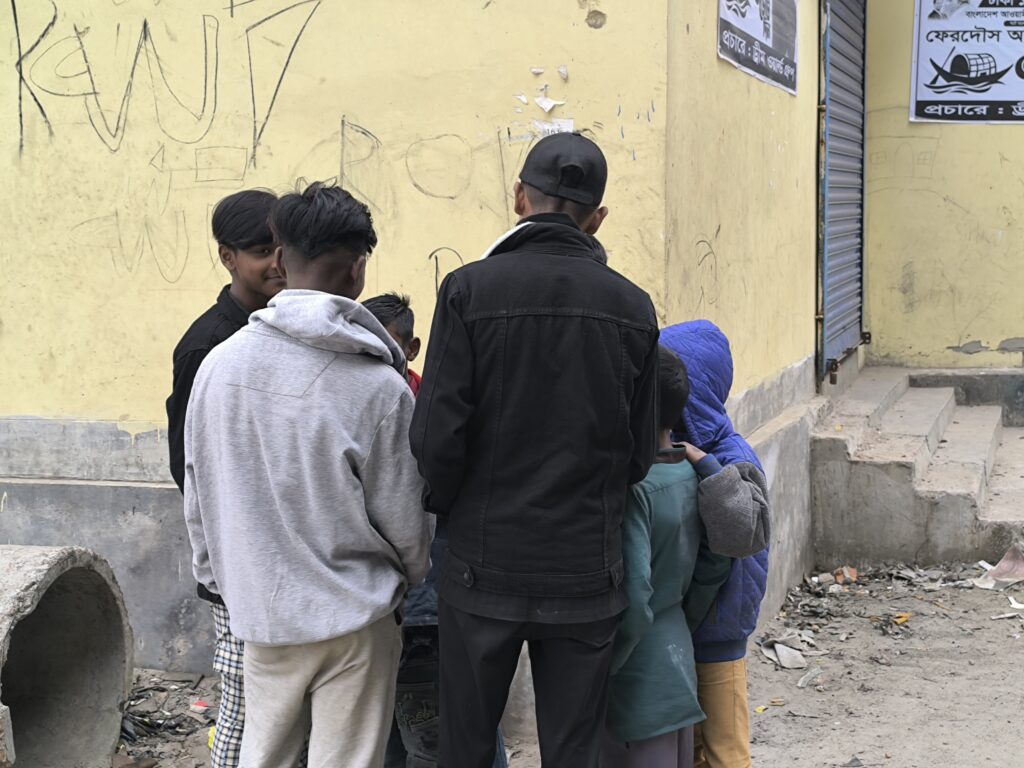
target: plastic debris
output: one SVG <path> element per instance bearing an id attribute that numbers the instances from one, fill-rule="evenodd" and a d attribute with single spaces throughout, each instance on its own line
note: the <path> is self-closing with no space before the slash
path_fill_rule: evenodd
<path id="1" fill-rule="evenodd" d="M 1024 552 L 1016 545 L 1012 545 L 997 565 L 988 570 L 980 577 L 972 580 L 975 586 L 982 589 L 1001 591 L 1024 580 Z M 984 569 L 982 560 L 978 565 Z"/>
<path id="2" fill-rule="evenodd" d="M 868 616 L 869 621 L 876 625 L 883 634 L 898 639 L 911 632 L 910 627 L 906 626 L 910 619 L 914 614 L 910 612 L 900 612 L 879 616 Z"/>
<path id="3" fill-rule="evenodd" d="M 761 641 L 761 653 L 778 666 L 785 669 L 803 669 L 807 667 L 807 662 L 803 654 L 795 646 L 800 644 L 800 635 L 796 632 L 790 631 L 780 638 L 766 638 Z"/>
<path id="4" fill-rule="evenodd" d="M 202 715 L 206 713 L 210 708 L 210 705 L 201 699 L 198 699 L 192 703 L 189 708 L 190 712 Z"/>

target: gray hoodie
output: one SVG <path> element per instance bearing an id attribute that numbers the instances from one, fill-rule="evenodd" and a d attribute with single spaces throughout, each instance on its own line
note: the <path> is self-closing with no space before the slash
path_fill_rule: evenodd
<path id="1" fill-rule="evenodd" d="M 421 508 L 422 482 L 410 451 L 408 435 L 414 401 L 404 377 L 405 363 L 401 350 L 367 309 L 349 299 L 313 291 L 286 290 L 250 318 L 250 324 L 213 350 L 198 371 L 187 411 L 185 429 L 185 516 L 192 547 L 195 579 L 225 600 L 233 633 L 246 642 L 268 645 L 291 645 L 318 642 L 355 632 L 397 609 L 407 588 L 422 581 L 428 570 L 433 521 Z"/>

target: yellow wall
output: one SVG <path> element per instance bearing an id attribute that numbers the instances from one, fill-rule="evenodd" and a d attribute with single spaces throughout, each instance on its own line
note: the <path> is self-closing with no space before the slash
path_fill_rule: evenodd
<path id="1" fill-rule="evenodd" d="M 17 6 L 26 87 L 20 89 L 25 148 L 19 153 L 19 90 L 16 76 L 0 77 L 0 121 L 5 171 L 1 196 L 0 359 L 5 360 L 0 414 L 119 421 L 134 432 L 163 422 L 172 347 L 193 318 L 211 304 L 226 275 L 216 263 L 208 232 L 209 211 L 220 197 L 242 187 L 292 188 L 299 176 L 310 180 L 337 177 L 373 206 L 380 237 L 365 295 L 393 288 L 411 293 L 425 335 L 435 292 L 435 248 L 442 274 L 480 253 L 513 219 L 508 194 L 525 152 L 532 119 L 575 118 L 577 128 L 590 128 L 610 159 L 609 219 L 602 233 L 614 265 L 664 302 L 665 157 L 667 0 L 639 3 L 624 0 L 443 0 L 353 4 L 318 0 L 230 0 L 202 4 L 189 0 L 56 1 L 57 5 L 19 0 Z M 17 45 L 8 9 L 0 12 L 0 71 L 15 73 Z M 547 117 L 532 101 L 545 82 L 552 97 L 568 102 Z M 259 142 L 254 155 L 254 101 Z M 568 83 L 557 73 L 566 64 Z"/>
<path id="2" fill-rule="evenodd" d="M 868 9 L 867 270 L 866 327 L 872 331 L 873 342 L 868 351 L 870 361 L 917 366 L 1020 366 L 1024 343 L 1024 302 L 1022 293 L 1024 233 L 1019 221 L 1024 217 L 1024 146 L 1021 126 L 970 126 L 909 123 L 910 76 L 913 40 L 913 1 L 869 0 Z M 1008 350 L 967 354 L 965 350 L 998 350 L 1001 345 Z"/>
<path id="3" fill-rule="evenodd" d="M 672 323 L 703 316 L 719 324 L 730 338 L 736 363 L 735 392 L 746 388 L 815 353 L 816 176 L 818 76 L 818 3 L 814 0 L 799 0 L 799 32 L 798 97 L 763 83 L 716 58 L 717 2 L 675 2 L 670 9 L 667 224 L 669 238 L 666 319 Z"/>

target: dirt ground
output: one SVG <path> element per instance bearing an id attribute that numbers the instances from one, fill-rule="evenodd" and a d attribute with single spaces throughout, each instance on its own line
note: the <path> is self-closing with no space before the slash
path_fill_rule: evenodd
<path id="1" fill-rule="evenodd" d="M 975 565 L 946 565 L 921 570 L 898 565 L 862 570 L 856 583 L 836 585 L 811 581 L 792 591 L 782 612 L 770 622 L 760 640 L 778 640 L 799 653 L 779 652 L 804 668 L 786 669 L 769 660 L 753 640 L 749 657 L 751 724 L 754 764 L 762 768 L 828 768 L 870 766 L 897 768 L 934 768 L 941 766 L 1024 768 L 1021 728 L 1024 694 L 1018 663 L 1024 651 L 1024 608 L 1012 609 L 1009 597 L 1024 603 L 1024 583 L 999 593 L 975 588 L 970 581 L 984 572 Z M 207 736 L 210 719 L 216 715 L 217 679 L 174 678 L 140 670 L 130 718 L 139 739 L 123 744 L 121 765 L 167 768 L 199 768 L 208 765 Z M 535 744 L 511 739 L 508 744 L 511 768 L 540 768 Z M 198 697 L 212 706 L 204 716 L 189 711 L 189 705 Z M 145 736 L 147 719 L 156 732 Z"/>
<path id="2" fill-rule="evenodd" d="M 932 768 L 939 766 L 1018 768 L 1024 765 L 1020 728 L 1024 695 L 1019 666 L 1024 648 L 1021 611 L 1012 609 L 1008 596 L 1024 602 L 1019 585 L 1000 593 L 969 587 L 965 580 L 981 575 L 982 569 L 972 566 L 947 566 L 923 571 L 897 568 L 880 569 L 832 595 L 815 583 L 791 592 L 783 613 L 767 627 L 767 637 L 779 637 L 788 630 L 810 630 L 814 645 L 797 643 L 808 665 L 806 669 L 779 669 L 753 644 L 749 658 L 750 698 L 754 765 L 775 768 L 823 768 L 835 766 L 890 766 L 894 768 Z"/>

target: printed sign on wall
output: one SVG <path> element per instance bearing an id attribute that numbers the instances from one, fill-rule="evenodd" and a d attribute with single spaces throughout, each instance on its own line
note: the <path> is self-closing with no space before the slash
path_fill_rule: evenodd
<path id="1" fill-rule="evenodd" d="M 719 0 L 718 51 L 720 57 L 761 80 L 795 95 L 797 86 L 797 0 Z"/>
<path id="2" fill-rule="evenodd" d="M 916 121 L 993 123 L 1024 122 L 1024 0 L 917 0 L 910 119 Z"/>

